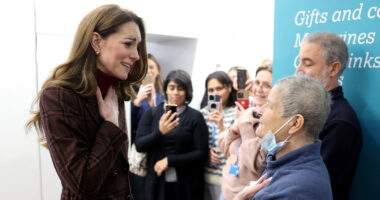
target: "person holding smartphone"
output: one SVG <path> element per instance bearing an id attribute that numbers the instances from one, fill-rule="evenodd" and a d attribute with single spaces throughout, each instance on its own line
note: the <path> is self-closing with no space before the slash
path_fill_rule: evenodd
<path id="1" fill-rule="evenodd" d="M 131 144 L 134 144 L 137 130 L 139 122 L 142 116 L 149 108 L 154 107 L 164 101 L 163 82 L 161 75 L 161 69 L 160 65 L 157 60 L 152 54 L 148 54 L 148 67 L 147 74 L 143 80 L 139 87 L 134 86 L 135 91 L 137 92 L 137 96 L 131 103 Z M 135 200 L 144 200 L 145 191 L 141 189 L 145 184 L 145 177 L 135 174 L 131 171 L 131 179 L 132 193 Z M 131 160 L 129 162 L 135 162 L 137 161 Z M 141 164 L 136 163 L 138 167 Z"/>
<path id="2" fill-rule="evenodd" d="M 233 66 L 235 67 L 231 67 L 228 71 L 228 75 L 231 79 L 232 80 L 234 89 L 237 90 L 237 99 L 240 104 L 242 103 L 241 99 L 247 99 L 249 105 L 244 105 L 245 110 L 246 108 L 254 106 L 254 101 L 252 93 L 252 81 L 250 77 L 250 75 L 248 71 L 245 67 L 239 66 Z M 245 71 L 245 73 L 239 73 L 239 71 Z M 244 74 L 245 78 L 241 76 Z M 244 94 L 244 95 L 241 94 L 245 93 Z"/>
<path id="3" fill-rule="evenodd" d="M 165 99 L 167 101 L 160 104 L 155 108 L 148 109 L 143 115 L 139 123 L 135 140 L 136 150 L 142 152 L 147 152 L 148 156 L 147 165 L 147 172 L 144 190 L 146 200 L 203 200 L 204 180 L 203 166 L 207 159 L 208 153 L 208 133 L 206 123 L 200 112 L 187 105 L 192 101 L 193 91 L 191 80 L 189 74 L 182 70 L 174 70 L 169 73 L 164 83 Z M 173 114 L 174 108 L 176 108 L 176 112 Z"/>
<path id="4" fill-rule="evenodd" d="M 209 134 L 208 133 L 209 142 L 208 142 L 210 150 L 208 163 L 205 167 L 205 179 L 206 183 L 205 192 L 205 199 L 210 200 L 219 200 L 221 193 L 222 173 L 222 169 L 226 162 L 226 160 L 221 151 L 217 146 L 222 133 L 230 127 L 234 123 L 235 117 L 235 112 L 236 90 L 234 89 L 232 80 L 229 78 L 228 74 L 222 71 L 217 71 L 208 75 L 205 82 L 205 92 L 201 106 L 202 107 L 201 111 L 207 123 Z M 217 94 L 220 98 L 219 106 L 215 106 L 220 110 L 215 110 L 211 105 L 215 104 L 216 102 L 209 103 L 216 99 L 211 97 L 215 97 Z"/>

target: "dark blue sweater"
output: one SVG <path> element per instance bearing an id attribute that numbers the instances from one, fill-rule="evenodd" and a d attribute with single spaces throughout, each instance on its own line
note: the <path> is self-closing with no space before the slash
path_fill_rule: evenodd
<path id="1" fill-rule="evenodd" d="M 324 164 L 320 154 L 321 142 L 317 142 L 303 147 L 288 153 L 277 160 L 276 161 L 274 155 L 267 155 L 267 166 L 263 173 L 267 173 L 267 178 L 272 177 L 272 179 L 268 185 L 261 190 L 252 198 L 253 200 L 274 199 L 296 199 L 319 200 L 328 200 L 332 199 L 332 194 L 328 172 Z"/>

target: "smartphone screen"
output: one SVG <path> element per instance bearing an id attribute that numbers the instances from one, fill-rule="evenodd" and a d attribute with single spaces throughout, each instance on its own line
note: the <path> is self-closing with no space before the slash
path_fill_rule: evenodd
<path id="1" fill-rule="evenodd" d="M 247 76 L 246 78 L 246 73 L 247 73 L 245 69 L 237 69 L 237 84 L 238 88 L 237 95 L 237 100 L 246 110 L 249 106 L 249 99 L 248 97 L 249 95 L 247 91 L 245 91 Z"/>
<path id="2" fill-rule="evenodd" d="M 177 105 L 175 104 L 167 104 L 165 107 L 165 113 L 169 111 L 170 109 L 172 115 L 174 113 L 177 111 Z M 172 120 L 174 121 L 176 118 L 176 117 Z"/>
<path id="3" fill-rule="evenodd" d="M 171 113 L 175 113 L 177 110 L 177 105 L 175 104 L 167 104 L 165 107 L 165 113 L 169 111 L 170 109 L 171 111 Z"/>
<path id="4" fill-rule="evenodd" d="M 246 70 L 244 69 L 237 69 L 237 85 L 238 89 L 245 89 L 246 85 L 246 81 L 247 79 L 246 74 Z"/>

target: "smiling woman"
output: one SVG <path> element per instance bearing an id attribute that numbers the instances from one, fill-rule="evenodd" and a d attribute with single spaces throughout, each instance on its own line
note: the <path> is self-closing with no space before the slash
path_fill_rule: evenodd
<path id="1" fill-rule="evenodd" d="M 60 199 L 131 199 L 129 182 L 128 149 L 128 137 L 126 133 L 126 124 L 124 102 L 135 96 L 131 84 L 141 80 L 147 72 L 147 64 L 145 31 L 142 19 L 129 10 L 122 9 L 115 5 L 106 5 L 97 8 L 88 14 L 79 25 L 68 61 L 56 67 L 51 77 L 44 83 L 35 103 L 39 103 L 40 110 L 33 112 L 35 117 L 26 124 L 28 128 L 34 127 L 38 129 L 42 144 L 48 147 L 63 188 Z"/>

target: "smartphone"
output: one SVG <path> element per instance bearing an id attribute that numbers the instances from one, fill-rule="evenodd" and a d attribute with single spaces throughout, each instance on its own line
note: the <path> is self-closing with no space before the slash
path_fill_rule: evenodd
<path id="1" fill-rule="evenodd" d="M 249 95 L 248 91 L 245 91 L 247 76 L 247 71 L 244 69 L 237 69 L 237 85 L 238 89 L 237 94 L 237 102 L 240 103 L 246 110 L 249 106 Z"/>
<path id="2" fill-rule="evenodd" d="M 173 113 L 177 112 L 177 104 L 167 104 L 165 107 L 165 113 L 169 111 L 170 109 L 172 115 Z M 176 118 L 176 117 L 173 119 L 173 122 Z"/>
<path id="3" fill-rule="evenodd" d="M 245 89 L 246 85 L 247 75 L 246 76 L 247 72 L 245 69 L 237 69 L 237 85 L 238 89 Z"/>
<path id="4" fill-rule="evenodd" d="M 153 83 L 153 75 L 151 74 L 146 74 L 146 75 L 142 82 L 142 85 L 145 85 Z"/>
<path id="5" fill-rule="evenodd" d="M 208 106 L 209 113 L 210 112 L 214 112 L 212 111 L 218 110 L 219 112 L 220 108 L 220 95 L 216 94 L 209 94 L 208 97 L 208 102 L 207 100 Z"/>

